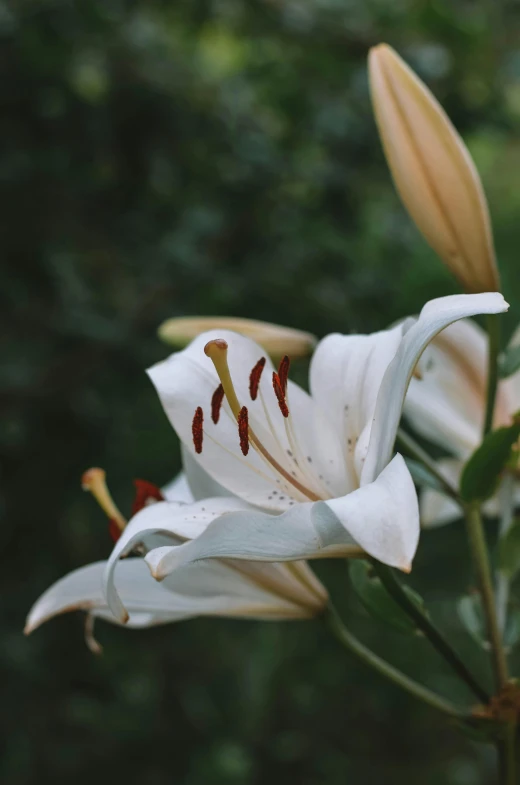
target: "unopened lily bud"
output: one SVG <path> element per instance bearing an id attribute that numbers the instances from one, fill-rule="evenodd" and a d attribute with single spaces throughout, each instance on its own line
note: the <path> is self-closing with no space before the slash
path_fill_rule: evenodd
<path id="1" fill-rule="evenodd" d="M 371 95 L 377 123 L 385 154 L 397 189 L 408 211 L 423 235 L 468 292 L 498 291 L 500 287 L 499 276 L 495 258 L 489 212 L 479 175 L 467 149 L 445 112 L 429 90 L 390 46 L 382 44 L 369 51 L 369 71 Z"/>
<path id="2" fill-rule="evenodd" d="M 158 335 L 164 342 L 179 348 L 183 348 L 201 333 L 214 329 L 220 329 L 231 330 L 251 338 L 264 348 L 274 361 L 280 360 L 284 355 L 289 355 L 294 358 L 307 356 L 312 352 L 316 344 L 316 338 L 312 334 L 292 328 L 265 322 L 243 318 L 221 317 L 180 317 L 167 320 L 158 328 Z"/>

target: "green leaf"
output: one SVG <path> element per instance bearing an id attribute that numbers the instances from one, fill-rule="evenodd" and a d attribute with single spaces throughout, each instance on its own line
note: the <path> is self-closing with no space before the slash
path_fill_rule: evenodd
<path id="1" fill-rule="evenodd" d="M 442 486 L 438 479 L 419 462 L 413 459 L 406 457 L 405 462 L 415 483 L 421 486 L 425 486 L 439 491 L 443 490 Z"/>
<path id="2" fill-rule="evenodd" d="M 498 366 L 498 370 L 500 378 L 506 378 L 510 376 L 520 369 L 520 345 L 516 345 L 507 348 L 500 356 Z"/>
<path id="3" fill-rule="evenodd" d="M 364 607 L 371 615 L 404 633 L 415 633 L 417 629 L 415 624 L 388 593 L 379 579 L 375 574 L 370 564 L 361 560 L 351 560 L 350 565 L 350 576 L 354 590 Z M 424 610 L 424 603 L 421 597 L 409 587 L 404 585 L 403 588 L 410 599 Z"/>
<path id="4" fill-rule="evenodd" d="M 460 598 L 457 603 L 457 609 L 459 617 L 464 627 L 475 641 L 481 646 L 486 649 L 488 648 L 485 623 L 480 596 L 477 594 L 471 594 Z"/>
<path id="5" fill-rule="evenodd" d="M 513 578 L 520 568 L 520 519 L 516 518 L 506 533 L 499 542 L 498 547 L 498 563 L 500 571 L 510 578 Z"/>
<path id="6" fill-rule="evenodd" d="M 512 455 L 512 449 L 520 435 L 520 422 L 516 414 L 515 419 L 511 426 L 498 429 L 488 434 L 480 446 L 471 456 L 463 469 L 460 487 L 461 496 L 466 502 L 482 501 L 490 497 L 495 493 L 499 480 L 499 476 L 510 460 Z"/>

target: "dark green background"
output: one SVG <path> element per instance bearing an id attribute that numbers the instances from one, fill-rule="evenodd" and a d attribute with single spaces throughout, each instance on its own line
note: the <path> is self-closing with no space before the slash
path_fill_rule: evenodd
<path id="1" fill-rule="evenodd" d="M 255 784 L 480 785 L 493 782 L 493 751 L 473 744 L 433 712 L 418 705 L 344 654 L 318 622 L 277 624 L 202 620 L 140 632 L 97 626 L 105 656 L 96 660 L 84 646 L 81 615 L 58 618 L 26 640 L 22 635 L 25 614 L 40 592 L 66 571 L 108 555 L 110 544 L 103 515 L 78 484 L 82 471 L 92 465 L 105 466 L 114 497 L 128 511 L 135 475 L 163 484 L 179 469 L 178 447 L 143 369 L 166 354 L 154 333 L 163 318 L 184 314 L 233 314 L 272 320 L 316 332 L 374 330 L 419 309 L 427 298 L 457 291 L 457 286 L 418 235 L 394 193 L 375 130 L 367 93 L 367 48 L 384 39 L 396 47 L 432 87 L 463 134 L 479 166 L 489 198 L 507 297 L 513 304 L 508 330 L 519 316 L 520 284 L 517 274 L 519 240 L 520 3 L 390 0 L 81 0 L 77 2 L 0 2 L 0 144 L 2 281 L 0 313 L 2 508 L 2 569 L 0 573 L 1 781 L 13 785 L 114 783 L 174 785 Z M 424 535 L 411 582 L 426 595 L 432 614 L 484 675 L 486 658 L 458 626 L 452 598 L 472 584 L 462 529 L 455 526 Z M 348 596 L 346 567 L 340 562 L 317 566 L 359 634 L 395 663 L 456 700 L 468 697 L 424 642 L 374 626 Z"/>

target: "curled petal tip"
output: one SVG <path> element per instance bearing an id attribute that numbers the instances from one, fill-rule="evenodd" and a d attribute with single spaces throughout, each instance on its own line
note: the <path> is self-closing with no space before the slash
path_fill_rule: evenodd
<path id="1" fill-rule="evenodd" d="M 156 559 L 150 558 L 146 555 L 145 559 L 150 570 L 151 576 L 158 582 L 162 582 L 168 573 L 163 569 L 162 559 Z"/>

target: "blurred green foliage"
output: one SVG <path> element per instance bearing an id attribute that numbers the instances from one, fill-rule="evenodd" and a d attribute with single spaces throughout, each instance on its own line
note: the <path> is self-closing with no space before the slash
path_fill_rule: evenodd
<path id="1" fill-rule="evenodd" d="M 228 314 L 272 320 L 316 332 L 374 330 L 420 308 L 425 300 L 458 288 L 416 232 L 396 197 L 380 149 L 368 99 L 366 69 L 367 47 L 384 39 L 396 47 L 431 86 L 468 142 L 480 169 L 489 198 L 507 298 L 512 301 L 509 330 L 520 316 L 520 278 L 516 275 L 520 197 L 515 178 L 520 164 L 520 6 L 516 0 L 133 0 L 4 0 L 0 1 L 2 243 L 3 259 L 0 355 L 3 568 L 0 574 L 1 781 L 10 785 L 136 783 L 204 785 L 265 783 L 401 785 L 482 785 L 493 782 L 493 751 L 475 746 L 436 716 L 346 657 L 316 623 L 273 624 L 203 620 L 137 633 L 99 624 L 105 655 L 97 660 L 84 647 L 80 615 L 57 619 L 25 640 L 21 632 L 27 609 L 48 584 L 76 566 L 107 556 L 110 544 L 102 514 L 78 485 L 83 469 L 102 464 L 121 508 L 128 507 L 134 475 L 163 483 L 179 468 L 178 446 L 143 370 L 166 353 L 155 337 L 156 326 L 166 317 L 183 314 Z M 462 530 L 455 526 L 424 535 L 411 583 L 426 596 L 431 612 L 481 673 L 486 659 L 456 621 L 454 597 L 472 585 Z M 396 663 L 454 699 L 468 697 L 424 642 L 372 625 L 348 592 L 344 564 L 317 565 L 361 636 Z"/>

